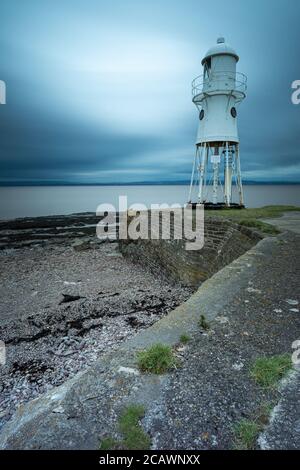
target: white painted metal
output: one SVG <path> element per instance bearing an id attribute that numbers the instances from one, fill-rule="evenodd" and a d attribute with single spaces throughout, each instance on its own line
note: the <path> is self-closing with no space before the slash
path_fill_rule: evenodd
<path id="1" fill-rule="evenodd" d="M 239 201 L 240 205 L 244 205 L 244 199 L 242 185 L 241 168 L 240 164 L 239 145 L 237 145 L 236 148 L 236 157 L 237 175 L 237 185 L 239 193 Z"/>
<path id="2" fill-rule="evenodd" d="M 239 59 L 235 50 L 226 44 L 224 38 L 219 38 L 216 45 L 209 49 L 202 60 L 203 74 L 192 81 L 192 88 L 193 100 L 199 111 L 200 120 L 196 140 L 196 154 L 202 158 L 198 169 L 199 175 L 199 181 L 198 202 L 205 202 L 205 195 L 207 191 L 207 175 L 212 174 L 212 202 L 217 204 L 218 188 L 222 185 L 218 174 L 223 168 L 224 182 L 223 201 L 228 207 L 233 202 L 232 195 L 232 179 L 235 175 L 238 189 L 239 203 L 243 205 L 243 196 L 239 154 L 239 141 L 236 112 L 237 105 L 246 97 L 247 79 L 245 75 L 236 72 L 236 65 Z M 221 159 L 219 163 L 214 159 L 210 160 L 208 156 L 211 150 L 213 156 L 221 155 Z M 194 179 L 194 175 L 192 175 L 191 186 Z M 190 187 L 190 197 L 193 191 Z"/>
<path id="3" fill-rule="evenodd" d="M 208 58 L 217 56 L 219 57 L 223 55 L 235 57 L 234 58 L 237 63 L 239 59 L 239 57 L 234 49 L 225 43 L 225 38 L 221 37 L 217 39 L 217 44 L 210 48 L 207 52 L 202 60 L 202 65 L 204 65 L 205 60 Z"/>
<path id="4" fill-rule="evenodd" d="M 199 188 L 198 198 L 201 202 L 202 204 L 203 200 L 203 193 L 204 175 L 205 168 L 206 152 L 206 144 L 202 147 L 201 148 L 201 161 L 200 163 Z"/>
<path id="5" fill-rule="evenodd" d="M 231 196 L 232 176 L 232 163 L 230 166 L 229 157 L 229 147 L 228 142 L 226 142 L 225 157 L 225 161 L 224 182 L 224 198 L 225 204 L 229 206 L 231 202 Z"/>
<path id="6" fill-rule="evenodd" d="M 193 165 L 191 180 L 190 182 L 189 197 L 188 201 L 191 202 L 192 198 L 192 191 L 194 182 L 194 178 L 196 163 L 196 157 L 197 153 L 194 158 Z M 198 146 L 197 149 L 198 151 Z"/>
<path id="7" fill-rule="evenodd" d="M 219 164 L 217 163 L 213 163 L 213 204 L 217 204 L 218 190 L 219 171 Z"/>
<path id="8" fill-rule="evenodd" d="M 222 95 L 215 95 L 205 99 L 202 103 L 202 108 L 204 111 L 204 118 L 200 121 L 197 135 L 196 144 L 200 144 L 206 142 L 226 141 L 239 142 L 237 127 L 237 119 L 232 117 L 230 113 L 231 108 L 235 106 L 236 102 L 234 98 L 224 94 Z"/>
<path id="9" fill-rule="evenodd" d="M 6 85 L 4 81 L 2 80 L 0 80 L 0 105 L 2 105 L 6 104 Z"/>

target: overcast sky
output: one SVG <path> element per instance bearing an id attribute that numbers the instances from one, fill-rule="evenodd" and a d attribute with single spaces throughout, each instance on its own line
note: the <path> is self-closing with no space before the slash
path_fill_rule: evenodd
<path id="1" fill-rule="evenodd" d="M 223 35 L 228 43 L 241 55 L 237 70 L 248 75 L 248 96 L 239 109 L 239 128 L 243 177 L 251 180 L 300 181 L 300 107 L 291 103 L 291 82 L 300 78 L 300 0 L 215 0 L 211 2 L 200 0 L 0 0 L 0 78 L 7 83 L 7 104 L 0 107 L 0 182 L 38 182 L 59 181 L 80 183 L 189 180 L 199 115 L 191 100 L 191 80 L 201 73 L 201 60 L 206 50 L 214 44 L 218 36 Z"/>

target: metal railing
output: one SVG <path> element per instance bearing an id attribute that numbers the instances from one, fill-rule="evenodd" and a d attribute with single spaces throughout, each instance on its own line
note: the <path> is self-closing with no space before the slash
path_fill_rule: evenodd
<path id="1" fill-rule="evenodd" d="M 210 75 L 205 77 L 201 75 L 195 78 L 192 82 L 192 95 L 193 99 L 200 95 L 220 92 L 225 91 L 226 93 L 230 92 L 235 93 L 239 95 L 245 95 L 247 88 L 247 78 L 245 74 L 238 72 L 216 71 L 218 72 L 210 72 Z"/>

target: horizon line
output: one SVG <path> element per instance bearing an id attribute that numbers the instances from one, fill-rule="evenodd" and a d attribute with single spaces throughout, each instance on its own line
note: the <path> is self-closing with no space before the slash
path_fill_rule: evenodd
<path id="1" fill-rule="evenodd" d="M 163 186 L 161 185 L 168 186 L 181 185 L 186 186 L 190 186 L 190 181 L 147 181 L 125 182 L 111 182 L 107 183 L 95 182 L 77 182 L 57 181 L 53 181 L 12 181 L 10 182 L 0 181 L 0 187 L 11 187 L 50 186 L 144 186 Z M 264 180 L 244 180 L 242 185 L 300 185 L 300 181 Z"/>

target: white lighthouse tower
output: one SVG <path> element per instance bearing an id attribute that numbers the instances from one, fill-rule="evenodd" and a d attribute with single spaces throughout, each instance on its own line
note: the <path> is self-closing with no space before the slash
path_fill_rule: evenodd
<path id="1" fill-rule="evenodd" d="M 199 125 L 196 142 L 196 149 L 190 186 L 189 203 L 194 197 L 195 190 L 197 191 L 196 202 L 214 206 L 243 207 L 244 203 L 240 165 L 239 142 L 237 127 L 237 105 L 246 97 L 247 81 L 246 75 L 236 72 L 236 65 L 239 59 L 235 50 L 226 44 L 224 38 L 219 38 L 216 45 L 208 50 L 202 61 L 203 69 L 203 75 L 196 77 L 192 83 L 192 89 L 193 103 L 197 106 L 199 113 Z M 235 189 L 237 194 L 233 194 Z"/>

